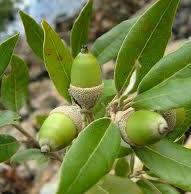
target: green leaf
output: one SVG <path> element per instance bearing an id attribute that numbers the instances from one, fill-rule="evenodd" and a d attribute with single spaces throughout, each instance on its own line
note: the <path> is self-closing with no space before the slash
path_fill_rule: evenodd
<path id="1" fill-rule="evenodd" d="M 129 83 L 131 76 L 135 69 L 139 68 L 139 75 L 144 76 L 157 61 L 163 56 L 165 48 L 171 33 L 171 29 L 172 23 L 179 1 L 180 0 L 168 0 L 170 1 L 163 0 L 159 0 L 141 16 L 139 18 L 136 22 L 131 28 L 124 41 L 119 52 L 117 59 L 117 64 L 115 70 L 115 81 L 116 87 L 118 92 L 123 92 L 126 88 Z M 138 60 L 140 64 L 140 68 L 137 64 Z"/>
<path id="2" fill-rule="evenodd" d="M 125 143 L 122 139 L 121 142 L 121 143 L 118 155 L 117 154 L 117 158 L 121 158 L 131 154 L 133 153 L 133 151 L 129 144 Z"/>
<path id="3" fill-rule="evenodd" d="M 145 194 L 163 194 L 158 188 L 149 181 L 145 179 L 143 180 L 139 180 L 137 183 L 140 188 L 141 188 L 144 193 Z"/>
<path id="4" fill-rule="evenodd" d="M 182 107 L 186 107 L 191 105 L 191 99 L 190 101 L 191 91 L 191 64 L 189 64 L 181 71 L 174 75 L 174 77 L 170 79 L 166 82 L 159 85 L 137 96 L 132 104 L 133 107 L 137 109 L 144 109 L 161 110 L 165 110 Z M 180 78 L 183 77 L 187 77 L 188 75 L 188 78 Z"/>
<path id="5" fill-rule="evenodd" d="M 130 172 L 130 167 L 128 161 L 127 162 L 126 158 L 121 158 L 117 160 L 115 167 L 115 175 L 121 177 L 127 177 Z"/>
<path id="6" fill-rule="evenodd" d="M 174 187 L 166 183 L 160 183 L 156 181 L 149 181 L 145 179 L 141 180 L 140 179 L 137 183 L 144 192 L 146 194 L 180 194 Z"/>
<path id="7" fill-rule="evenodd" d="M 136 154 L 144 164 L 147 168 L 148 168 L 155 174 L 162 179 L 163 179 L 169 183 L 183 190 L 187 191 L 191 191 L 191 150 L 185 148 L 178 144 L 174 143 L 171 142 L 165 139 L 151 146 L 148 146 L 144 148 L 134 148 L 134 150 Z"/>
<path id="8" fill-rule="evenodd" d="M 47 164 L 49 160 L 49 157 L 46 155 L 42 153 L 41 152 L 39 149 L 26 149 L 28 150 L 23 150 L 18 152 L 11 157 L 11 163 L 17 163 L 21 164 L 26 162 L 29 161 L 33 160 L 37 161 L 38 164 L 42 164 L 41 165 L 46 163 Z"/>
<path id="9" fill-rule="evenodd" d="M 79 194 L 83 193 L 88 190 L 88 189 L 99 181 L 99 179 L 109 172 L 115 159 L 118 152 L 119 147 L 120 143 L 120 138 L 119 129 L 107 118 L 104 118 L 97 120 L 89 125 L 80 133 L 78 137 L 74 142 L 69 150 L 66 154 L 63 161 L 61 168 L 60 175 L 59 188 L 58 186 L 57 194 Z"/>
<path id="10" fill-rule="evenodd" d="M 137 183 L 142 190 L 143 190 L 145 194 L 180 194 L 174 187 L 166 183 L 167 184 L 163 183 L 160 183 L 156 181 L 149 181 L 145 179 L 143 180 L 139 180 Z"/>
<path id="11" fill-rule="evenodd" d="M 0 127 L 3 127 L 7 125 L 16 124 L 16 123 L 20 118 L 20 116 L 15 112 L 7 110 L 3 111 L 0 111 Z"/>
<path id="12" fill-rule="evenodd" d="M 180 137 L 188 130 L 189 130 L 191 123 L 191 108 L 185 108 L 185 120 L 183 124 L 177 128 L 175 129 L 167 135 L 167 138 L 174 141 L 175 140 Z"/>
<path id="13" fill-rule="evenodd" d="M 158 188 L 158 190 L 160 190 L 162 194 L 179 194 L 181 193 L 176 190 L 178 189 L 176 189 L 170 185 L 169 184 L 165 184 L 154 181 L 151 181 L 154 186 Z"/>
<path id="14" fill-rule="evenodd" d="M 45 115 L 37 115 L 35 119 L 36 119 L 36 123 L 40 128 L 48 116 L 48 114 L 43 114 Z"/>
<path id="15" fill-rule="evenodd" d="M 43 21 L 42 24 L 44 31 L 44 59 L 45 65 L 50 77 L 52 80 L 56 88 L 60 95 L 64 97 L 67 101 L 71 101 L 68 91 L 70 83 L 70 78 L 71 68 L 73 61 L 73 59 L 69 50 L 66 44 L 65 43 L 59 36 L 50 26 L 46 21 Z"/>
<path id="16" fill-rule="evenodd" d="M 76 57 L 77 55 L 80 51 L 83 45 L 87 45 L 88 39 L 88 35 L 91 18 L 93 6 L 93 0 L 88 0 L 86 4 L 80 13 L 78 17 L 75 22 L 71 31 L 71 45 L 73 57 Z"/>
<path id="17" fill-rule="evenodd" d="M 95 105 L 93 109 L 94 115 L 96 119 L 103 117 L 104 117 L 104 116 L 106 112 L 106 108 L 107 104 L 111 101 L 116 93 L 115 84 L 114 85 L 114 80 L 110 80 L 112 79 L 108 80 L 104 80 L 103 83 L 104 81 L 104 86 L 103 93 L 101 97 L 98 101 L 96 105 Z"/>
<path id="18" fill-rule="evenodd" d="M 181 48 L 174 52 L 166 56 L 157 63 L 147 74 L 143 79 L 140 84 L 138 89 L 138 93 L 142 93 L 153 88 L 154 87 L 162 83 L 164 83 L 173 78 L 180 72 L 190 63 L 191 63 L 191 43 L 190 41 L 186 43 L 181 47 Z M 187 73 L 187 68 L 182 76 L 184 78 L 191 76 L 191 74 L 189 70 Z"/>
<path id="19" fill-rule="evenodd" d="M 23 105 L 24 105 L 26 101 L 28 96 L 28 92 L 29 76 L 27 65 L 25 63 L 21 58 L 15 55 L 13 55 L 11 62 L 11 71 L 9 75 L 4 75 L 2 79 L 1 94 L 1 99 L 6 108 L 7 108 L 16 112 L 18 112 Z"/>
<path id="20" fill-rule="evenodd" d="M 23 23 L 24 28 L 26 36 L 26 37 L 28 44 L 33 51 L 39 58 L 43 60 L 43 48 L 44 34 L 42 29 L 40 25 L 30 16 L 26 13 L 22 11 L 19 11 L 20 16 Z"/>
<path id="21" fill-rule="evenodd" d="M 90 190 L 85 193 L 86 194 L 110 194 L 100 186 L 98 185 L 94 185 L 96 186 L 93 186 Z"/>
<path id="22" fill-rule="evenodd" d="M 0 76 L 1 78 L 6 69 L 9 64 L 10 61 L 16 44 L 19 36 L 19 34 L 17 34 L 13 36 L 6 40 L 2 43 L 0 45 Z"/>
<path id="23" fill-rule="evenodd" d="M 127 178 L 123 178 L 110 175 L 108 175 L 101 180 L 99 185 L 110 194 L 143 194 L 143 193 L 137 185 L 133 182 Z"/>
<path id="24" fill-rule="evenodd" d="M 0 137 L 0 163 L 8 160 L 12 155 L 16 153 L 16 152 L 19 148 L 19 146 L 20 146 L 18 142 L 14 137 L 7 135 L 1 134 Z"/>
<path id="25" fill-rule="evenodd" d="M 104 34 L 95 41 L 92 47 L 91 52 L 96 56 L 99 63 L 101 65 L 117 57 L 117 55 L 122 44 L 125 38 L 132 26 L 136 21 L 137 18 L 133 18 L 122 22 L 118 25 L 111 29 L 111 30 Z"/>

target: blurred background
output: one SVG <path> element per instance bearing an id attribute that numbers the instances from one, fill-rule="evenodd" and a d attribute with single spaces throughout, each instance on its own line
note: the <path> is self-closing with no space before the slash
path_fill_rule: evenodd
<path id="1" fill-rule="evenodd" d="M 21 111 L 23 121 L 21 125 L 33 135 L 35 135 L 39 127 L 36 120 L 40 119 L 39 115 L 46 115 L 53 108 L 63 103 L 63 99 L 56 92 L 41 61 L 36 58 L 26 43 L 24 35 L 24 30 L 18 15 L 18 10 L 23 10 L 32 16 L 35 20 L 39 22 L 44 18 L 51 24 L 65 41 L 69 43 L 69 35 L 73 22 L 86 0 L 4 0 L 0 0 L 0 42 L 16 32 L 20 32 L 20 40 L 15 52 L 23 57 L 26 61 L 30 70 L 30 77 L 29 94 L 30 98 L 27 104 Z M 42 168 L 32 162 L 24 166 L 16 166 L 15 168 L 11 168 L 9 164 L 0 164 L 0 194 L 52 194 L 55 186 L 56 174 L 60 165 L 55 162 L 53 166 L 51 163 L 50 165 Z M 94 12 L 90 32 L 90 45 L 98 37 L 122 21 L 132 17 L 136 13 L 140 11 L 150 4 L 152 0 L 94 0 L 95 2 Z M 181 3 L 179 7 L 173 27 L 173 34 L 167 52 L 171 52 L 179 47 L 183 41 L 191 35 L 191 0 L 181 0 Z M 114 62 L 111 61 L 103 66 L 104 78 L 112 78 Z M 24 138 L 13 129 L 12 129 L 11 132 L 18 138 Z M 4 132 L 10 131 L 7 127 L 1 130 Z"/>

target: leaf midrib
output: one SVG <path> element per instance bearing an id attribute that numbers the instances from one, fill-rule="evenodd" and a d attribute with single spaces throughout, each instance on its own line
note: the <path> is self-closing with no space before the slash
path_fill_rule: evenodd
<path id="1" fill-rule="evenodd" d="M 187 68 L 189 68 L 190 65 L 191 67 L 191 63 L 188 63 L 188 64 L 181 69 L 180 69 L 172 74 L 171 76 L 167 77 L 159 83 L 156 83 L 158 84 L 141 93 L 140 94 L 140 95 L 145 93 L 151 91 L 151 90 L 161 86 L 170 80 L 182 71 Z"/>
<path id="2" fill-rule="evenodd" d="M 52 29 L 49 30 L 50 39 L 53 45 L 54 49 L 56 52 L 56 54 L 59 60 L 59 63 L 63 70 L 65 75 L 66 75 L 66 77 L 68 81 L 69 83 L 70 81 L 70 80 L 65 70 L 65 63 L 64 65 L 61 61 L 61 58 L 60 57 L 56 46 L 53 40 L 53 36 L 51 31 Z M 64 44 L 62 42 L 61 40 L 61 44 Z"/>
<path id="3" fill-rule="evenodd" d="M 0 141 L 0 148 L 2 148 L 13 144 L 17 145 L 18 142 L 16 141 L 11 142 L 2 144 L 1 143 Z"/>
<path id="4" fill-rule="evenodd" d="M 135 61 L 139 60 L 139 59 L 146 48 L 150 40 L 157 29 L 157 28 L 162 20 L 165 14 L 169 8 L 173 0 L 171 0 L 161 16 L 155 27 L 149 37 L 145 44 L 145 46 L 143 48 Z M 132 30 L 137 24 L 140 20 L 145 14 L 145 12 L 135 23 L 130 30 L 126 37 L 127 37 L 129 33 L 131 33 Z M 130 75 L 128 75 L 127 78 L 122 86 L 120 91 L 124 91 L 123 90 L 127 83 L 129 79 Z M 158 1 L 148 10 L 148 11 L 154 7 L 158 2 Z M 135 68 L 133 64 L 132 70 L 133 69 Z M 123 44 L 121 48 L 120 51 L 123 47 Z"/>
<path id="5" fill-rule="evenodd" d="M 170 94 L 168 93 L 162 93 L 164 94 L 148 97 L 146 97 L 142 99 L 136 100 L 135 98 L 135 102 L 134 100 L 133 105 L 139 103 L 143 101 L 145 101 L 145 99 L 148 100 L 156 99 L 160 97 L 168 96 Z M 157 85 L 157 87 L 154 87 L 147 91 L 143 93 L 142 93 L 136 97 L 138 97 L 144 95 L 144 94 L 149 92 L 150 90 L 155 89 L 160 89 L 158 88 L 162 87 L 161 83 L 160 85 Z M 172 92 L 172 90 L 170 93 L 172 97 L 173 95 L 174 94 L 179 94 L 180 93 L 178 89 L 177 91 Z M 175 81 L 180 80 L 182 79 L 175 79 Z M 190 78 L 186 78 L 183 80 L 188 79 Z"/>
<path id="6" fill-rule="evenodd" d="M 81 18 L 81 15 L 86 15 L 86 10 L 87 12 L 89 11 L 85 9 L 88 9 L 91 3 L 92 3 L 91 0 L 89 0 L 84 8 L 83 8 L 76 21 L 74 24 L 74 28 L 72 29 L 72 33 L 73 35 L 73 30 L 77 30 L 75 28 L 77 24 L 82 27 L 82 31 L 81 29 L 79 33 L 80 33 L 79 37 L 80 37 L 79 39 L 80 41 L 77 42 L 77 49 L 75 47 L 74 51 L 76 56 L 76 52 L 78 48 L 79 50 L 80 43 L 81 45 L 81 40 L 83 40 L 82 36 L 83 38 L 83 35 L 86 31 L 87 28 L 83 27 L 83 24 L 87 24 L 86 27 L 88 27 L 90 20 L 86 23 L 82 17 L 82 21 L 81 19 L 82 23 L 81 25 L 79 22 Z M 87 39 L 87 37 L 84 38 L 85 39 Z"/>
<path id="7" fill-rule="evenodd" d="M 70 191 L 72 187 L 78 179 L 83 172 L 85 167 L 86 167 L 87 164 L 88 166 L 89 160 L 90 162 L 92 158 L 97 151 L 98 149 L 99 151 L 99 147 L 103 141 L 109 130 L 108 130 L 112 124 L 111 122 L 110 124 L 105 131 L 102 137 L 93 151 L 92 154 L 90 154 L 89 158 L 88 158 L 81 168 L 78 174 L 74 179 L 68 188 L 65 192 L 66 192 L 66 194 Z"/>
<path id="8" fill-rule="evenodd" d="M 184 167 L 190 168 L 191 171 L 191 166 L 187 166 L 187 165 L 176 160 L 172 158 L 169 158 L 163 154 L 162 154 L 159 152 L 147 146 L 146 148 L 152 152 L 162 157 L 175 163 L 179 164 Z"/>
<path id="9" fill-rule="evenodd" d="M 43 39 L 41 38 L 41 36 L 39 32 L 37 32 L 37 30 L 35 30 L 32 28 L 32 32 L 34 32 L 36 34 L 36 36 L 40 42 L 41 45 L 43 45 Z M 38 27 L 41 28 L 36 22 L 34 22 Z M 29 21 L 29 24 L 31 24 L 32 26 L 33 22 Z M 29 39 L 31 36 L 27 36 L 27 39 L 29 41 Z M 26 20 L 25 20 L 26 21 Z M 26 27 L 26 26 L 25 26 Z M 26 29 L 26 28 L 25 29 Z M 31 28 L 30 28 L 31 29 Z"/>

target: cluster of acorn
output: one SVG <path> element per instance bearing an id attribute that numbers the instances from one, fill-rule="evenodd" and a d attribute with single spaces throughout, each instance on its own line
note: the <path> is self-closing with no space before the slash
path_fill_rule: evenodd
<path id="1" fill-rule="evenodd" d="M 86 49 L 82 49 L 82 50 L 74 60 L 71 71 L 71 82 L 69 92 L 78 106 L 74 105 L 66 105 L 58 107 L 51 111 L 49 115 L 42 125 L 38 134 L 38 138 L 42 153 L 43 152 L 48 152 L 58 150 L 63 148 L 70 144 L 77 136 L 82 129 L 83 125 L 83 120 L 81 112 L 81 109 L 89 110 L 95 105 L 97 100 L 101 96 L 103 88 L 101 69 L 96 58 L 90 53 Z M 183 108 L 179 108 L 161 113 L 147 110 L 143 110 L 135 111 L 131 108 L 127 115 L 125 113 L 118 119 L 117 123 L 121 131 L 122 137 L 126 142 L 133 146 L 143 146 L 154 143 L 159 140 L 170 131 L 179 125 L 184 121 L 185 116 L 185 112 Z"/>

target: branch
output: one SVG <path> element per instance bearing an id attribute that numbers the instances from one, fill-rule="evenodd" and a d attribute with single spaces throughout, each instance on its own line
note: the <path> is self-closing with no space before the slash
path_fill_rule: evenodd
<path id="1" fill-rule="evenodd" d="M 13 124 L 12 126 L 13 126 L 21 133 L 26 137 L 27 137 L 29 141 L 30 141 L 33 146 L 34 147 L 36 148 L 40 148 L 38 141 L 32 136 L 24 129 L 22 128 L 23 127 L 17 124 Z M 62 163 L 62 159 L 58 156 L 58 154 L 53 152 L 50 152 L 46 154 L 49 155 L 51 159 L 56 160 Z"/>

